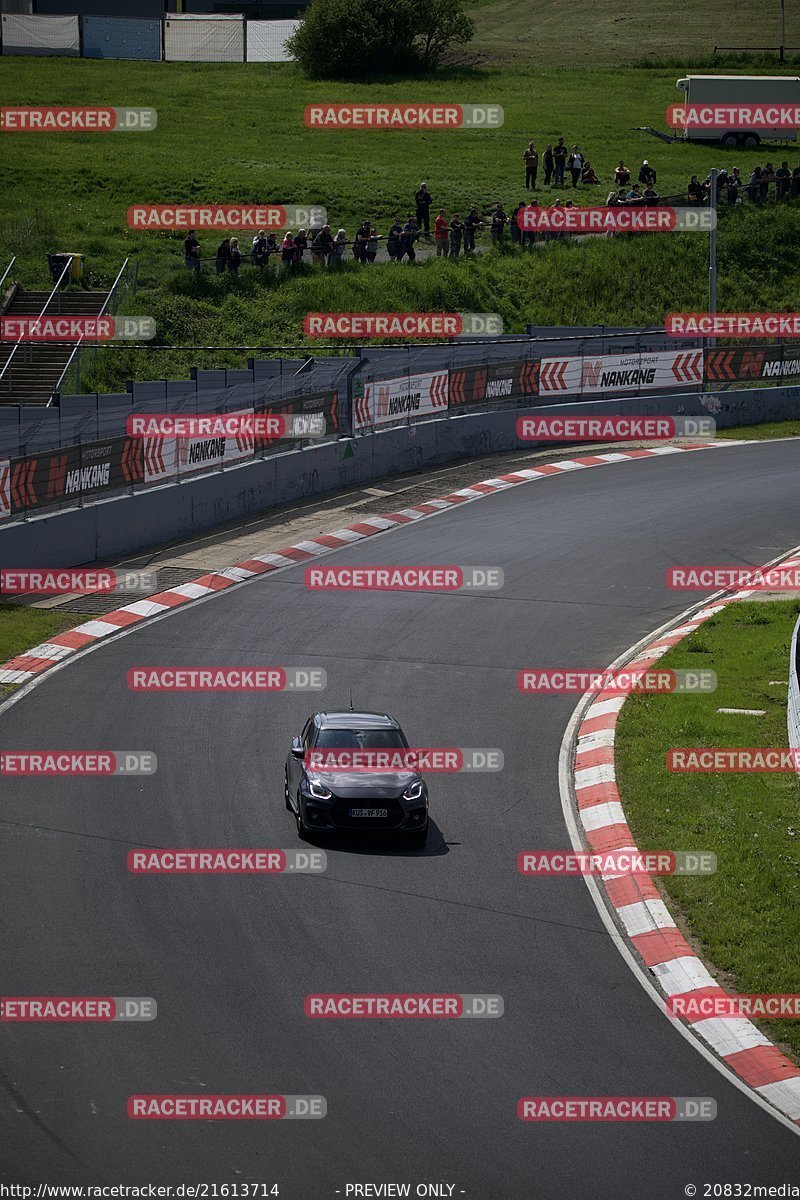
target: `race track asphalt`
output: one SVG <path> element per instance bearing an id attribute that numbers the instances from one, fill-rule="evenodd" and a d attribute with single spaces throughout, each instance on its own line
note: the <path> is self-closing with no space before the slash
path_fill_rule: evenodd
<path id="1" fill-rule="evenodd" d="M 60 669 L 0 715 L 1 748 L 144 748 L 158 753 L 159 772 L 151 778 L 3 780 L 0 798 L 0 918 L 3 944 L 2 995 L 154 996 L 160 1012 L 151 1024 L 5 1025 L 0 1028 L 0 1181 L 74 1183 L 277 1183 L 286 1200 L 344 1197 L 350 1183 L 447 1183 L 468 1200 L 669 1199 L 706 1182 L 772 1184 L 800 1181 L 800 1141 L 721 1075 L 669 1025 L 617 952 L 581 879 L 524 879 L 515 868 L 520 849 L 568 847 L 557 776 L 559 747 L 577 697 L 535 698 L 518 693 L 515 674 L 523 666 L 606 666 L 625 648 L 700 597 L 667 591 L 664 571 L 679 563 L 763 563 L 800 542 L 799 444 L 794 441 L 737 446 L 572 472 L 503 492 L 333 554 L 324 562 L 499 565 L 506 585 L 495 595 L 308 592 L 300 567 L 269 576 L 153 623 Z M 371 842 L 329 844 L 324 876 L 133 876 L 125 868 L 132 847 L 301 846 L 282 799 L 283 762 L 292 736 L 315 708 L 348 707 L 351 687 L 355 706 L 397 715 L 413 745 L 500 746 L 506 757 L 502 774 L 431 776 L 433 831 L 424 852 Z M 157 695 L 129 692 L 125 673 L 135 665 L 320 665 L 329 673 L 326 693 Z M 712 1096 L 719 1106 L 715 1122 L 687 1124 L 522 1124 L 515 1115 L 518 1097 L 538 1094 Z M 506 1004 L 500 1020 L 310 1021 L 302 1009 L 307 992 L 499 992 Z M 321 1093 L 329 1114 L 321 1121 L 131 1121 L 125 1107 L 132 1093 Z"/>

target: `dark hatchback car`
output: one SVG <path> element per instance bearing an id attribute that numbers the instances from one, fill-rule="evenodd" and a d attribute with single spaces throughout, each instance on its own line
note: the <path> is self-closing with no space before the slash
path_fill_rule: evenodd
<path id="1" fill-rule="evenodd" d="M 324 833 L 361 831 L 397 834 L 409 844 L 423 845 L 428 833 L 428 791 L 423 777 L 413 764 L 407 765 L 409 745 L 397 721 L 385 714 L 354 712 L 320 712 L 310 716 L 300 736 L 293 739 L 285 770 L 285 805 L 295 816 L 299 836 L 303 838 L 315 832 Z M 400 769 L 392 769 L 398 760 L 402 760 Z"/>

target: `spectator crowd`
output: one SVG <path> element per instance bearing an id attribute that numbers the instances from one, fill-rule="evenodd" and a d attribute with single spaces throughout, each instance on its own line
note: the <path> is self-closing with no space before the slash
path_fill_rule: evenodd
<path id="1" fill-rule="evenodd" d="M 431 221 L 434 200 L 424 180 L 414 195 L 414 212 L 404 220 L 397 214 L 383 235 L 369 219 L 364 219 L 351 240 L 342 227 L 334 234 L 328 224 L 319 229 L 303 229 L 278 235 L 260 230 L 249 247 L 241 248 L 237 237 L 226 237 L 215 251 L 216 274 L 238 273 L 244 258 L 257 268 L 266 269 L 271 258 L 281 262 L 286 271 L 296 271 L 308 253 L 311 264 L 331 266 L 341 262 L 349 251 L 355 261 L 365 264 L 375 263 L 380 243 L 384 243 L 390 261 L 413 263 L 417 257 L 415 246 L 422 238 L 433 247 L 436 256 L 454 258 L 476 252 L 476 236 L 484 229 L 489 229 L 492 246 L 506 242 L 524 246 L 564 235 L 521 231 L 517 220 L 522 209 L 539 207 L 535 197 L 519 202 L 508 214 L 500 201 L 485 211 L 474 205 L 463 218 L 458 211 L 449 216 L 440 207 Z M 533 141 L 522 152 L 525 191 L 536 191 L 541 168 L 542 187 L 575 191 L 584 187 L 602 186 L 603 181 L 577 143 L 568 148 L 562 137 L 555 144 L 547 143 L 541 157 Z M 732 206 L 746 201 L 761 205 L 769 199 L 771 187 L 776 202 L 800 199 L 800 165 L 791 169 L 785 159 L 776 169 L 771 162 L 755 167 L 746 180 L 739 168 L 717 170 L 717 204 Z M 660 196 L 657 190 L 657 170 L 645 158 L 635 175 L 621 159 L 613 171 L 613 186 L 605 198 L 606 206 L 644 206 L 660 204 L 700 206 L 710 203 L 711 173 L 703 181 L 693 174 L 683 195 Z M 185 264 L 189 270 L 201 271 L 201 246 L 194 230 L 185 239 Z M 556 197 L 549 208 L 574 207 L 574 201 Z"/>

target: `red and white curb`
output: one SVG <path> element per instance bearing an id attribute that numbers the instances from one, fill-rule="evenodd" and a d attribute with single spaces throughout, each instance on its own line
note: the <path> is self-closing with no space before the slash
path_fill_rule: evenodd
<path id="1" fill-rule="evenodd" d="M 656 457 L 740 443 L 728 441 L 696 443 L 596 454 L 522 470 L 480 482 L 442 497 L 383 516 L 369 518 L 329 534 L 322 534 L 272 553 L 257 556 L 223 570 L 201 575 L 193 581 L 129 604 L 64 632 L 0 665 L 0 684 L 16 685 L 25 683 L 93 643 L 116 634 L 125 628 L 271 571 L 305 562 L 387 530 L 429 517 L 490 494 L 568 471 L 645 458 Z"/>
<path id="2" fill-rule="evenodd" d="M 681 935 L 650 875 L 620 876 L 602 875 L 600 883 L 628 942 L 666 997 L 714 997 L 727 995 Z M 627 823 L 616 783 L 615 766 L 615 733 L 619 714 L 628 696 L 603 692 L 595 693 L 578 726 L 573 771 L 573 782 L 580 834 L 591 851 L 636 850 L 635 840 Z M 693 1032 L 748 1086 L 793 1123 L 800 1128 L 800 1069 L 777 1049 L 748 1018 L 705 1018 L 687 1022 Z M 707 620 L 730 604 L 754 594 L 750 589 L 723 596 L 693 613 L 689 619 L 657 636 L 628 661 L 646 669 Z M 800 557 L 785 558 L 781 565 L 800 565 Z"/>

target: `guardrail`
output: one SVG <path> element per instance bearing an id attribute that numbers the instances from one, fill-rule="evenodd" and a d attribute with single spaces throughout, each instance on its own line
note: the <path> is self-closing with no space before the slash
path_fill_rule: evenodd
<path id="1" fill-rule="evenodd" d="M 0 374 L 0 386 L 5 382 L 5 389 L 11 391 L 11 367 L 22 345 L 28 345 L 30 354 L 34 343 L 27 342 L 23 333 L 16 342 Z M 61 273 L 41 311 L 35 319 L 39 320 L 45 315 L 51 302 L 56 298 L 56 311 L 60 311 L 61 304 L 59 288 L 67 273 L 71 271 L 71 262 L 67 261 Z"/>
<path id="2" fill-rule="evenodd" d="M 82 347 L 86 339 L 83 334 L 76 344 L 61 375 L 53 388 L 47 406 L 53 405 L 54 397 L 62 391 L 71 390 L 78 392 L 80 388 L 81 358 Z M 130 280 L 130 257 L 126 258 L 99 313 L 98 318 L 108 314 L 115 315 L 117 307 L 118 292 L 130 293 L 136 290 L 138 279 L 138 261 L 132 268 L 133 281 Z M 97 350 L 96 344 L 90 348 L 93 355 L 92 366 L 96 362 Z M 70 377 L 70 372 L 74 372 L 74 378 Z"/>

